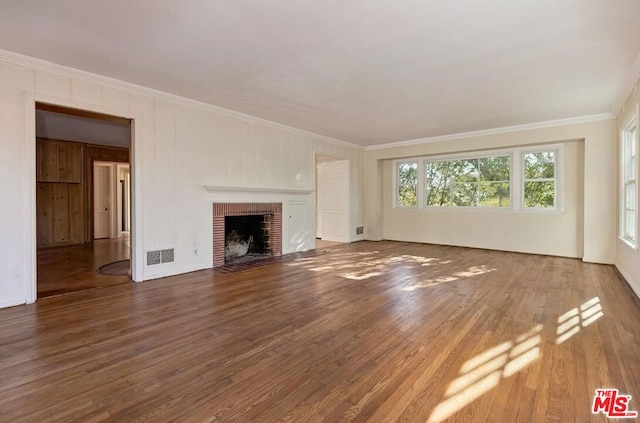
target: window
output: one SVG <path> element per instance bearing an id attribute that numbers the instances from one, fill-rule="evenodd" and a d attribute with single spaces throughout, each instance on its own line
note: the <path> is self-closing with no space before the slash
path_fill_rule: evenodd
<path id="1" fill-rule="evenodd" d="M 425 161 L 425 206 L 484 207 L 510 207 L 510 156 L 493 156 L 491 157 L 456 160 L 447 160 Z"/>
<path id="2" fill-rule="evenodd" d="M 540 209 L 556 207 L 556 166 L 557 152 L 554 150 L 545 151 L 527 152 L 523 154 L 523 204 L 524 208 L 536 208 Z"/>
<path id="3" fill-rule="evenodd" d="M 418 163 L 416 162 L 397 163 L 397 206 L 404 207 L 417 207 Z"/>
<path id="4" fill-rule="evenodd" d="M 637 175 L 637 121 L 635 118 L 622 133 L 622 144 L 621 148 L 622 162 L 622 198 L 621 237 L 635 247 L 637 238 L 637 230 L 636 226 L 637 218 L 637 197 L 636 199 L 637 187 L 636 181 Z"/>
<path id="5" fill-rule="evenodd" d="M 515 212 L 561 213 L 564 209 L 563 191 L 564 187 L 563 174 L 564 144 L 547 145 L 535 147 L 528 146 L 488 151 L 457 153 L 440 156 L 426 156 L 399 159 L 393 162 L 395 184 L 392 191 L 393 207 L 423 210 L 433 210 L 445 208 L 463 210 L 483 210 L 495 212 L 502 212 L 508 210 Z M 635 217 L 635 196 L 632 211 Z M 635 172 L 632 182 L 635 188 Z"/>

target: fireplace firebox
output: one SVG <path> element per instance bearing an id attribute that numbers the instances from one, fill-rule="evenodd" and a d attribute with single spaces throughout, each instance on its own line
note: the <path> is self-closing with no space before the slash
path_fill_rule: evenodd
<path id="1" fill-rule="evenodd" d="M 282 203 L 213 203 L 213 266 L 218 267 L 226 263 L 251 261 L 269 256 L 281 254 L 282 236 Z"/>

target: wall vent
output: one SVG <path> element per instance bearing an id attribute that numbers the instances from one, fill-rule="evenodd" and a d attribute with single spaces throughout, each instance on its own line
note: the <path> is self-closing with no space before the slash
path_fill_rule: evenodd
<path id="1" fill-rule="evenodd" d="M 170 249 L 165 249 L 159 250 L 147 251 L 147 258 L 146 262 L 147 266 L 156 265 L 167 263 L 175 262 L 175 256 L 173 247 Z"/>
<path id="2" fill-rule="evenodd" d="M 356 227 L 356 235 L 360 235 L 364 233 L 364 227 L 362 226 L 358 226 L 360 227 Z"/>

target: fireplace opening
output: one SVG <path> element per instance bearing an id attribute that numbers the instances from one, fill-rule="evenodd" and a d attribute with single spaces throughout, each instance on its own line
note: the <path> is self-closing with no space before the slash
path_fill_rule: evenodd
<path id="1" fill-rule="evenodd" d="M 258 215 L 225 216 L 225 263 L 250 261 L 273 255 L 273 253 L 270 242 L 270 232 L 272 215 L 268 214 L 262 214 Z"/>

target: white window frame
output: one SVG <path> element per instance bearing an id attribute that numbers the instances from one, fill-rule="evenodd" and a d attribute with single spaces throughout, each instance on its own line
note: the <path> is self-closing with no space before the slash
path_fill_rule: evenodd
<path id="1" fill-rule="evenodd" d="M 546 213 L 556 213 L 564 211 L 564 144 L 549 145 L 530 147 L 520 149 L 520 158 L 518 161 L 519 168 L 517 174 L 520 180 L 518 196 L 518 206 L 523 212 Z M 524 174 L 525 166 L 525 155 L 539 152 L 555 152 L 554 173 L 554 178 L 526 179 Z M 554 207 L 526 207 L 524 199 L 524 190 L 525 182 L 536 181 L 553 181 L 554 183 Z"/>
<path id="2" fill-rule="evenodd" d="M 464 212 L 477 211 L 493 213 L 515 212 L 521 213 L 555 214 L 564 212 L 564 144 L 544 144 L 500 149 L 415 157 L 393 160 L 393 186 L 392 209 L 427 212 Z M 445 207 L 441 206 L 428 206 L 424 205 L 425 173 L 425 162 L 430 161 L 472 159 L 479 159 L 497 156 L 510 156 L 510 207 L 468 206 Z M 523 175 L 524 154 L 529 152 L 552 151 L 556 151 L 555 174 L 555 208 L 542 208 L 524 207 L 524 197 L 523 192 L 524 184 Z M 417 201 L 417 206 L 398 206 L 398 165 L 402 163 L 415 163 L 418 162 Z"/>
<path id="3" fill-rule="evenodd" d="M 411 158 L 409 159 L 397 160 L 393 161 L 394 175 L 393 187 L 394 191 L 393 200 L 394 204 L 394 208 L 415 210 L 422 207 L 422 196 L 420 191 L 422 186 L 422 182 L 423 178 L 419 177 L 422 170 L 421 161 L 416 158 Z M 399 205 L 398 188 L 400 187 L 399 180 L 399 166 L 402 164 L 417 164 L 416 198 L 416 206 Z"/>
<path id="4" fill-rule="evenodd" d="M 638 187 L 637 183 L 638 173 L 638 160 L 639 134 L 638 105 L 636 104 L 635 112 L 627 119 L 626 123 L 620 133 L 620 180 L 619 225 L 619 239 L 625 243 L 635 251 L 637 251 L 638 229 Z M 635 224 L 633 234 L 627 234 L 626 221 L 627 201 L 626 194 L 628 186 L 634 187 L 635 192 L 634 199 Z M 635 143 L 635 175 L 628 175 L 628 165 L 632 159 L 629 156 L 629 142 Z M 635 137 L 631 138 L 628 134 L 635 127 Z"/>
<path id="5" fill-rule="evenodd" d="M 509 177 L 509 207 L 502 207 L 482 206 L 478 205 L 472 206 L 431 206 L 423 204 L 421 208 L 439 210 L 460 209 L 475 210 L 479 209 L 484 210 L 513 210 L 513 163 L 514 158 L 512 150 L 496 150 L 489 152 L 485 152 L 469 155 L 469 153 L 456 154 L 443 156 L 431 157 L 423 157 L 420 162 L 422 165 L 422 173 L 419 178 L 423 181 L 426 179 L 424 173 L 427 163 L 442 161 L 465 160 L 479 160 L 491 157 L 509 157 L 510 166 Z M 424 196 L 425 182 L 423 182 L 422 195 Z"/>

